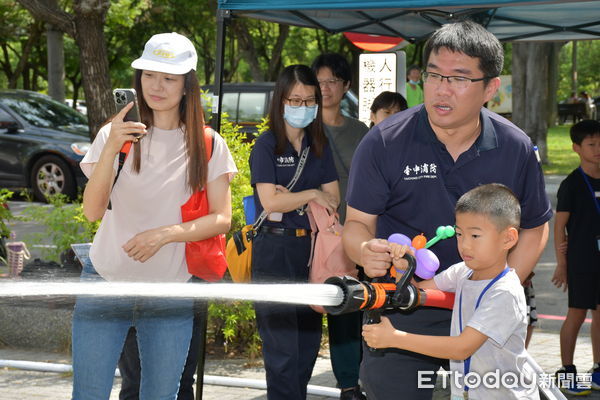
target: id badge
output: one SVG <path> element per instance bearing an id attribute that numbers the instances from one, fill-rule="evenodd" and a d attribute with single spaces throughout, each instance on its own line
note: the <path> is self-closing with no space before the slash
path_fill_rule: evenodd
<path id="1" fill-rule="evenodd" d="M 283 218 L 283 213 L 279 212 L 273 212 L 268 215 L 268 220 L 274 222 L 281 222 Z"/>

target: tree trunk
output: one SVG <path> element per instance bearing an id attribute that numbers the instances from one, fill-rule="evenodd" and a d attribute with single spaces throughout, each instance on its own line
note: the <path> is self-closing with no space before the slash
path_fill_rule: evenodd
<path id="1" fill-rule="evenodd" d="M 525 128 L 526 120 L 525 106 L 526 102 L 526 76 L 527 54 L 527 43 L 519 42 L 514 42 L 512 48 L 512 122 L 523 130 Z"/>
<path id="2" fill-rule="evenodd" d="M 268 76 L 269 80 L 274 81 L 276 80 L 282 68 L 282 54 L 283 48 L 288 37 L 290 29 L 289 25 L 278 24 L 279 33 L 277 39 L 276 43 L 272 50 L 271 57 L 268 64 Z"/>
<path id="3" fill-rule="evenodd" d="M 525 131 L 531 138 L 533 143 L 537 145 L 543 162 L 547 164 L 547 153 L 546 138 L 548 126 L 547 125 L 546 110 L 548 87 L 548 54 L 550 50 L 551 44 L 547 43 L 528 43 L 530 48 L 527 65 L 527 84 L 526 88 L 527 98 L 526 110 L 527 116 L 527 123 L 525 126 Z"/>
<path id="4" fill-rule="evenodd" d="M 29 27 L 29 35 L 27 41 L 23 44 L 22 49 L 22 53 L 16 68 L 12 74 L 9 78 L 8 88 L 13 89 L 17 89 L 17 84 L 18 78 L 25 72 L 26 68 L 30 55 L 33 50 L 34 46 L 40 38 L 41 30 L 41 25 L 38 21 L 34 21 Z"/>
<path id="5" fill-rule="evenodd" d="M 47 0 L 18 0 L 21 5 L 27 9 L 37 19 L 51 24 L 61 31 L 74 37 L 79 48 L 80 66 L 85 96 L 88 109 L 88 123 L 92 139 L 94 138 L 99 128 L 116 110 L 111 96 L 111 85 L 108 64 L 108 57 L 106 47 L 106 42 L 103 31 L 105 17 L 110 5 L 110 0 L 75 0 L 73 6 L 75 14 L 70 14 L 60 9 Z"/>
<path id="6" fill-rule="evenodd" d="M 578 86 L 577 60 L 577 42 L 575 39 L 572 43 L 572 68 L 571 72 L 572 86 L 572 91 L 575 97 L 577 96 Z"/>
<path id="7" fill-rule="evenodd" d="M 561 48 L 567 43 L 565 42 L 554 42 L 551 47 L 548 59 L 548 99 L 546 107 L 547 107 L 547 122 L 549 128 L 556 126 L 558 115 L 557 109 L 558 99 L 558 85 L 559 77 L 560 55 Z"/>
<path id="8" fill-rule="evenodd" d="M 63 33 L 55 29 L 52 25 L 48 24 L 46 32 L 47 38 L 47 50 L 48 80 L 48 94 L 54 99 L 62 103 L 65 101 L 65 69 L 64 58 Z"/>
<path id="9" fill-rule="evenodd" d="M 553 74 L 549 73 L 549 55 L 553 54 L 554 43 L 523 42 L 513 43 L 512 66 L 513 108 L 512 121 L 529 135 L 534 144 L 538 146 L 543 164 L 548 162 L 547 147 L 548 111 L 550 80 Z"/>
<path id="10" fill-rule="evenodd" d="M 247 63 L 249 64 L 251 74 L 253 81 L 258 82 L 264 81 L 264 74 L 262 70 L 257 56 L 257 52 L 253 42 L 252 37 L 244 20 L 235 20 L 231 25 L 233 31 L 235 32 L 239 42 L 240 49 L 244 55 Z"/>
<path id="11" fill-rule="evenodd" d="M 75 39 L 79 47 L 80 65 L 84 90 L 88 112 L 88 123 L 92 139 L 94 138 L 99 129 L 116 110 L 111 94 L 111 84 L 109 72 L 106 42 L 103 31 L 104 19 L 110 3 L 106 2 L 89 0 L 81 0 L 75 3 Z"/>

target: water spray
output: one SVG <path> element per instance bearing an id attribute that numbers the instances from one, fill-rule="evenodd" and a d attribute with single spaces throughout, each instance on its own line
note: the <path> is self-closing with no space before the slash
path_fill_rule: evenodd
<path id="1" fill-rule="evenodd" d="M 26 299 L 44 299 L 54 297 L 68 297 L 72 296 L 89 297 L 138 297 L 171 298 L 213 299 L 222 300 L 241 300 L 299 304 L 314 304 L 326 306 L 337 305 L 343 301 L 343 294 L 339 286 L 324 284 L 269 284 L 173 283 L 106 282 L 60 282 L 15 280 L 0 282 L 0 302 L 15 298 Z"/>

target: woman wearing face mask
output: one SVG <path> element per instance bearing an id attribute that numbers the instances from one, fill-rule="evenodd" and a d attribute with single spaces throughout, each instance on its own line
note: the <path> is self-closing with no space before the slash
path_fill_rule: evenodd
<path id="1" fill-rule="evenodd" d="M 295 65 L 285 68 L 277 80 L 270 109 L 269 120 L 270 129 L 257 139 L 250 156 L 251 182 L 253 186 L 257 216 L 264 210 L 270 215 L 258 230 L 253 242 L 252 265 L 252 281 L 257 282 L 307 282 L 311 249 L 310 225 L 304 210 L 309 201 L 316 201 L 331 211 L 335 211 L 339 203 L 338 179 L 331 151 L 323 131 L 321 111 L 322 98 L 318 81 L 309 67 L 304 65 Z M 255 307 L 259 332 L 263 343 L 263 354 L 266 372 L 268 396 L 269 400 L 306 400 L 306 390 L 320 345 L 322 316 L 306 306 L 257 303 Z M 295 174 L 302 153 L 309 147 L 307 158 L 298 180 L 290 190 L 286 189 Z"/>

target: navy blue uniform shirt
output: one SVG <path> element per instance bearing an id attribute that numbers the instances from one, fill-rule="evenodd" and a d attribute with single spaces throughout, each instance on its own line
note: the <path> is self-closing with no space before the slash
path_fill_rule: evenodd
<path id="1" fill-rule="evenodd" d="M 347 197 L 349 206 L 369 214 L 378 215 L 376 237 L 387 239 L 391 233 L 401 233 L 411 237 L 423 233 L 429 239 L 433 238 L 437 227 L 441 225 L 455 225 L 454 207 L 460 196 L 474 187 L 489 183 L 501 183 L 512 189 L 518 198 L 522 209 L 521 228 L 532 228 L 542 225 L 552 217 L 552 210 L 545 189 L 542 170 L 534 152 L 530 138 L 518 128 L 507 120 L 483 108 L 480 115 L 481 133 L 473 145 L 454 162 L 444 145 L 437 138 L 429 123 L 426 111 L 424 106 L 409 109 L 390 117 L 370 130 L 357 149 L 352 162 Z M 439 242 L 430 248 L 438 257 L 441 265 L 439 272 L 460 261 L 455 238 L 450 238 Z"/>
<path id="2" fill-rule="evenodd" d="M 300 157 L 289 141 L 283 154 L 275 155 L 276 138 L 273 132 L 267 131 L 257 138 L 250 155 L 251 183 L 254 189 L 254 197 L 257 217 L 262 213 L 263 208 L 256 190 L 256 183 L 270 183 L 286 187 L 295 174 Z M 296 192 L 311 189 L 318 189 L 321 185 L 338 180 L 337 174 L 331 150 L 328 144 L 324 147 L 321 157 L 317 157 L 311 149 L 301 175 L 291 191 Z M 296 211 L 292 211 L 283 214 L 282 222 L 274 222 L 266 220 L 263 225 L 267 226 L 310 229 L 310 225 L 306 214 L 301 215 Z M 302 150 L 310 144 L 308 137 L 305 133 L 302 143 Z"/>

